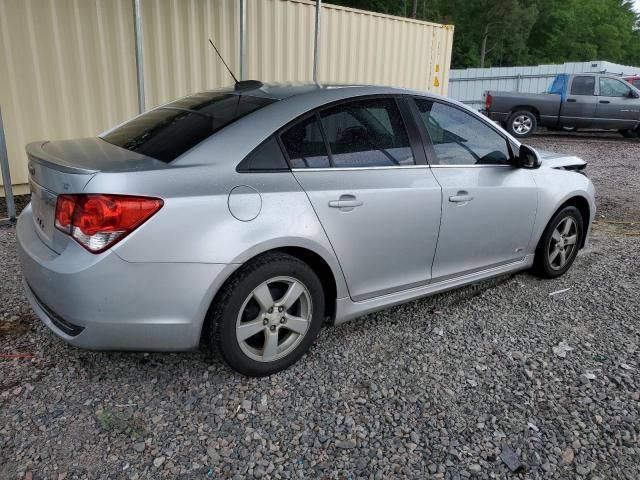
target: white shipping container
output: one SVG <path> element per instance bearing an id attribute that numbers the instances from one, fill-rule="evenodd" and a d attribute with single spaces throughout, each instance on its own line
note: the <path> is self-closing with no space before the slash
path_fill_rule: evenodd
<path id="1" fill-rule="evenodd" d="M 135 115 L 138 106 L 133 8 L 131 0 L 88 1 L 82 0 L 0 0 L 0 97 L 12 177 L 17 193 L 27 193 L 27 164 L 23 146 L 30 141 L 92 136 Z M 322 10 L 319 81 L 329 83 L 383 84 L 413 88 L 446 94 L 454 27 L 325 4 Z M 192 92 L 231 84 L 232 80 L 206 40 L 211 37 L 234 71 L 239 75 L 240 37 L 240 0 L 141 0 L 146 106 L 150 108 Z M 248 0 L 247 5 L 247 77 L 264 81 L 310 81 L 312 77 L 315 2 L 303 0 Z"/>

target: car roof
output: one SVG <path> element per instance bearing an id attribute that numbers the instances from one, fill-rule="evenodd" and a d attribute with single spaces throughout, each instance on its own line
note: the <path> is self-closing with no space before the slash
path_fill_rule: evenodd
<path id="1" fill-rule="evenodd" d="M 428 92 L 414 90 L 397 87 L 357 84 L 318 83 L 308 82 L 289 82 L 285 83 L 262 83 L 260 87 L 238 90 L 228 89 L 229 93 L 264 97 L 276 100 L 282 100 L 293 97 L 308 94 L 318 98 L 320 100 L 324 97 L 330 99 L 336 96 L 337 91 L 343 91 L 338 96 L 354 96 L 384 94 L 412 94 L 436 98 L 438 96 Z"/>

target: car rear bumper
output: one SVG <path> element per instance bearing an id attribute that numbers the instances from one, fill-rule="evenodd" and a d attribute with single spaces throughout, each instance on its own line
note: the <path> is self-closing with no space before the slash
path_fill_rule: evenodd
<path id="1" fill-rule="evenodd" d="M 203 321 L 214 294 L 235 267 L 231 265 L 190 263 L 136 263 L 124 261 L 111 250 L 98 255 L 89 253 L 73 241 L 59 254 L 52 251 L 41 241 L 35 230 L 30 207 L 26 207 L 18 220 L 17 233 L 20 260 L 23 272 L 26 295 L 39 318 L 56 334 L 72 345 L 95 350 L 173 351 L 195 349 L 199 344 Z"/>

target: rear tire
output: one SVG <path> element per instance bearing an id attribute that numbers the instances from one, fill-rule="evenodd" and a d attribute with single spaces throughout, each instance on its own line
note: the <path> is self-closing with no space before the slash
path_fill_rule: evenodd
<path id="1" fill-rule="evenodd" d="M 208 317 L 210 337 L 209 346 L 213 353 L 218 354 L 233 370 L 248 376 L 265 376 L 286 369 L 302 357 L 313 343 L 322 326 L 324 314 L 324 293 L 319 278 L 307 264 L 295 257 L 279 253 L 268 253 L 241 267 L 222 288 L 215 300 Z"/>
<path id="2" fill-rule="evenodd" d="M 537 120 L 534 114 L 528 111 L 517 111 L 510 115 L 507 121 L 507 131 L 517 138 L 524 138 L 528 137 L 534 133 L 537 127 Z"/>
<path id="3" fill-rule="evenodd" d="M 555 278 L 564 274 L 572 265 L 576 257 L 583 239 L 584 231 L 583 219 L 579 210 L 573 206 L 567 206 L 556 213 L 547 226 L 540 240 L 535 254 L 534 265 L 534 272 L 544 278 Z"/>
<path id="4" fill-rule="evenodd" d="M 637 132 L 633 130 L 627 129 L 623 129 L 619 130 L 619 132 L 623 137 L 628 138 L 634 138 L 638 136 Z"/>

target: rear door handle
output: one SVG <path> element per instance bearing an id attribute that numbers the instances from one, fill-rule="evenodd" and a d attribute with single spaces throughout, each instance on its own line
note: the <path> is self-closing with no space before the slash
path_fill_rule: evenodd
<path id="1" fill-rule="evenodd" d="M 606 100 L 600 100 L 599 103 L 604 104 L 610 104 L 610 101 Z"/>
<path id="2" fill-rule="evenodd" d="M 469 195 L 468 192 L 464 191 L 460 191 L 456 193 L 458 194 L 457 195 L 449 196 L 449 201 L 455 203 L 465 203 L 469 202 L 473 200 L 473 196 Z"/>
<path id="3" fill-rule="evenodd" d="M 345 211 L 350 211 L 355 208 L 363 205 L 363 201 L 359 200 L 353 195 L 345 194 L 340 196 L 339 200 L 333 200 L 328 202 L 328 206 L 331 208 L 338 208 Z"/>
<path id="4" fill-rule="evenodd" d="M 570 99 L 565 100 L 569 103 L 575 103 L 576 101 L 576 99 L 568 98 Z"/>

